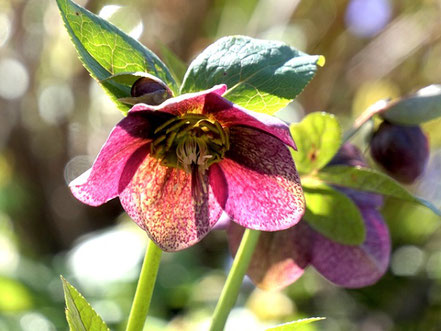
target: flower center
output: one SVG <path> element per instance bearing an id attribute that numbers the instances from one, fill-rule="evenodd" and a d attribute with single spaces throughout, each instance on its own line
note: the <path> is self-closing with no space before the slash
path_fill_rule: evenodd
<path id="1" fill-rule="evenodd" d="M 151 147 L 151 152 L 153 156 L 161 160 L 161 164 L 168 167 L 180 168 L 187 172 L 195 175 L 202 176 L 211 164 L 221 161 L 229 147 L 229 141 L 228 134 L 217 121 L 209 119 L 205 115 L 188 113 L 188 114 L 173 118 L 164 123 L 155 130 L 154 137 Z"/>

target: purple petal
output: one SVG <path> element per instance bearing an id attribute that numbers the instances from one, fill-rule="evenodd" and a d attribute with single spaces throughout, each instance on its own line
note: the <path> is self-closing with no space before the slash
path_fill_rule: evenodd
<path id="1" fill-rule="evenodd" d="M 383 204 L 383 196 L 381 195 L 369 192 L 356 190 L 344 187 L 338 186 L 332 186 L 345 194 L 350 198 L 361 208 L 369 208 L 380 209 Z"/>
<path id="2" fill-rule="evenodd" d="M 246 228 L 267 231 L 276 231 L 288 228 L 297 223 L 303 215 L 305 209 L 303 192 L 297 172 L 288 147 L 278 139 L 261 131 L 245 127 L 230 127 L 230 140 L 231 148 L 226 154 L 226 158 L 219 163 L 228 185 L 228 199 L 225 206 L 225 210 L 235 222 Z"/>
<path id="3" fill-rule="evenodd" d="M 160 161 L 148 155 L 138 168 L 131 181 L 120 195 L 122 205 L 131 218 L 148 233 L 150 238 L 165 251 L 175 251 L 184 249 L 200 241 L 211 229 L 219 219 L 223 211 L 223 207 L 218 201 L 225 201 L 227 197 L 215 199 L 211 186 L 214 182 L 221 186 L 226 184 L 221 182 L 223 177 L 209 174 L 205 174 L 203 179 L 207 192 L 196 197 L 192 188 L 192 180 L 191 175 L 179 169 L 161 166 Z M 218 189 L 217 194 L 221 194 L 222 190 Z"/>
<path id="4" fill-rule="evenodd" d="M 266 290 L 279 290 L 293 283 L 302 275 L 304 270 L 310 262 L 310 249 L 313 232 L 304 222 L 301 222 L 294 227 L 283 231 L 273 232 L 262 232 L 260 236 L 247 272 L 252 281 L 260 288 Z M 234 256 L 240 244 L 244 230 L 241 226 L 232 223 L 228 229 L 229 246 Z"/>
<path id="5" fill-rule="evenodd" d="M 147 146 L 152 129 L 150 119 L 144 116 L 136 116 L 129 116 L 120 121 L 117 126 L 113 129 L 95 161 L 91 169 L 86 172 L 70 183 L 70 188 L 74 196 L 82 202 L 94 206 L 100 205 L 115 197 L 119 194 L 121 187 L 120 180 L 129 159 L 132 166 L 140 165 L 148 150 Z M 138 148 L 144 149 L 145 153 L 137 153 L 137 157 L 132 156 Z"/>
<path id="6" fill-rule="evenodd" d="M 211 94 L 206 97 L 205 107 L 203 113 L 208 114 L 212 114 L 224 127 L 245 126 L 261 130 L 276 137 L 289 146 L 296 149 L 296 146 L 290 134 L 289 127 L 282 121 L 272 116 L 261 113 L 250 111 L 232 103 L 219 95 L 215 94 Z"/>
<path id="7" fill-rule="evenodd" d="M 227 87 L 223 84 L 221 85 L 217 85 L 210 89 L 202 92 L 185 94 L 177 97 L 168 99 L 159 105 L 155 106 L 144 104 L 138 104 L 132 107 L 128 114 L 130 114 L 147 111 L 162 112 L 170 114 L 177 116 L 182 115 L 188 112 L 195 113 L 202 113 L 206 102 L 206 99 L 214 95 L 219 96 L 226 92 Z"/>
<path id="8" fill-rule="evenodd" d="M 376 209 L 369 208 L 360 209 L 365 222 L 367 231 L 365 242 L 360 246 L 352 246 L 342 245 L 329 240 L 318 233 L 315 236 L 311 263 L 324 277 L 338 285 L 349 288 L 357 288 L 367 286 L 376 282 L 385 272 L 388 265 L 390 253 L 390 240 L 387 226 L 384 221 L 381 215 Z"/>

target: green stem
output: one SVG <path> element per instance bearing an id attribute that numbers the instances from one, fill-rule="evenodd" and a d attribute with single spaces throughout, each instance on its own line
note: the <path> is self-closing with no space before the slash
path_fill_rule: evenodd
<path id="1" fill-rule="evenodd" d="M 153 241 L 149 240 L 143 264 L 137 286 L 129 317 L 128 323 L 126 331 L 138 331 L 143 329 L 149 308 L 154 287 L 159 267 L 162 251 Z"/>
<path id="2" fill-rule="evenodd" d="M 246 229 L 243 236 L 238 250 L 235 257 L 234 261 L 218 302 L 214 312 L 210 331 L 223 331 L 227 318 L 237 299 L 242 282 L 250 262 L 260 234 L 260 231 Z"/>

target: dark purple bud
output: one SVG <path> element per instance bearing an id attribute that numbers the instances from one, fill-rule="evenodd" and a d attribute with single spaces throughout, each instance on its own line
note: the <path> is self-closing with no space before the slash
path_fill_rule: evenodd
<path id="1" fill-rule="evenodd" d="M 166 91 L 166 87 L 160 83 L 151 79 L 147 77 L 142 77 L 135 81 L 136 82 L 132 85 L 131 92 L 131 96 L 134 97 L 139 97 L 145 94 L 147 94 L 159 91 Z"/>
<path id="2" fill-rule="evenodd" d="M 419 126 L 404 126 L 393 124 L 384 120 L 379 128 L 375 131 L 370 142 L 371 146 L 371 154 L 374 160 L 383 167 L 390 176 L 404 183 L 411 183 L 424 172 L 429 156 L 429 150 L 428 139 Z"/>
<path id="3" fill-rule="evenodd" d="M 159 81 L 156 81 L 150 78 L 146 77 L 141 77 L 132 85 L 131 92 L 132 98 L 127 98 L 129 101 L 133 98 L 134 103 L 144 103 L 152 105 L 159 105 L 164 101 L 172 96 L 172 94 L 168 87 Z"/>

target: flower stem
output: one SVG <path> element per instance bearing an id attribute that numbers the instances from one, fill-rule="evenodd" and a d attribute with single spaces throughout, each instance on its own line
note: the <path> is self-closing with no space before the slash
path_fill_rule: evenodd
<path id="1" fill-rule="evenodd" d="M 154 287 L 159 267 L 162 251 L 153 241 L 149 240 L 136 290 L 129 317 L 126 331 L 138 331 L 143 329 L 149 308 Z"/>
<path id="2" fill-rule="evenodd" d="M 250 262 L 260 234 L 260 231 L 246 229 L 243 236 L 232 266 L 218 302 L 214 312 L 210 331 L 223 331 L 227 318 L 237 299 L 240 287 Z"/>

